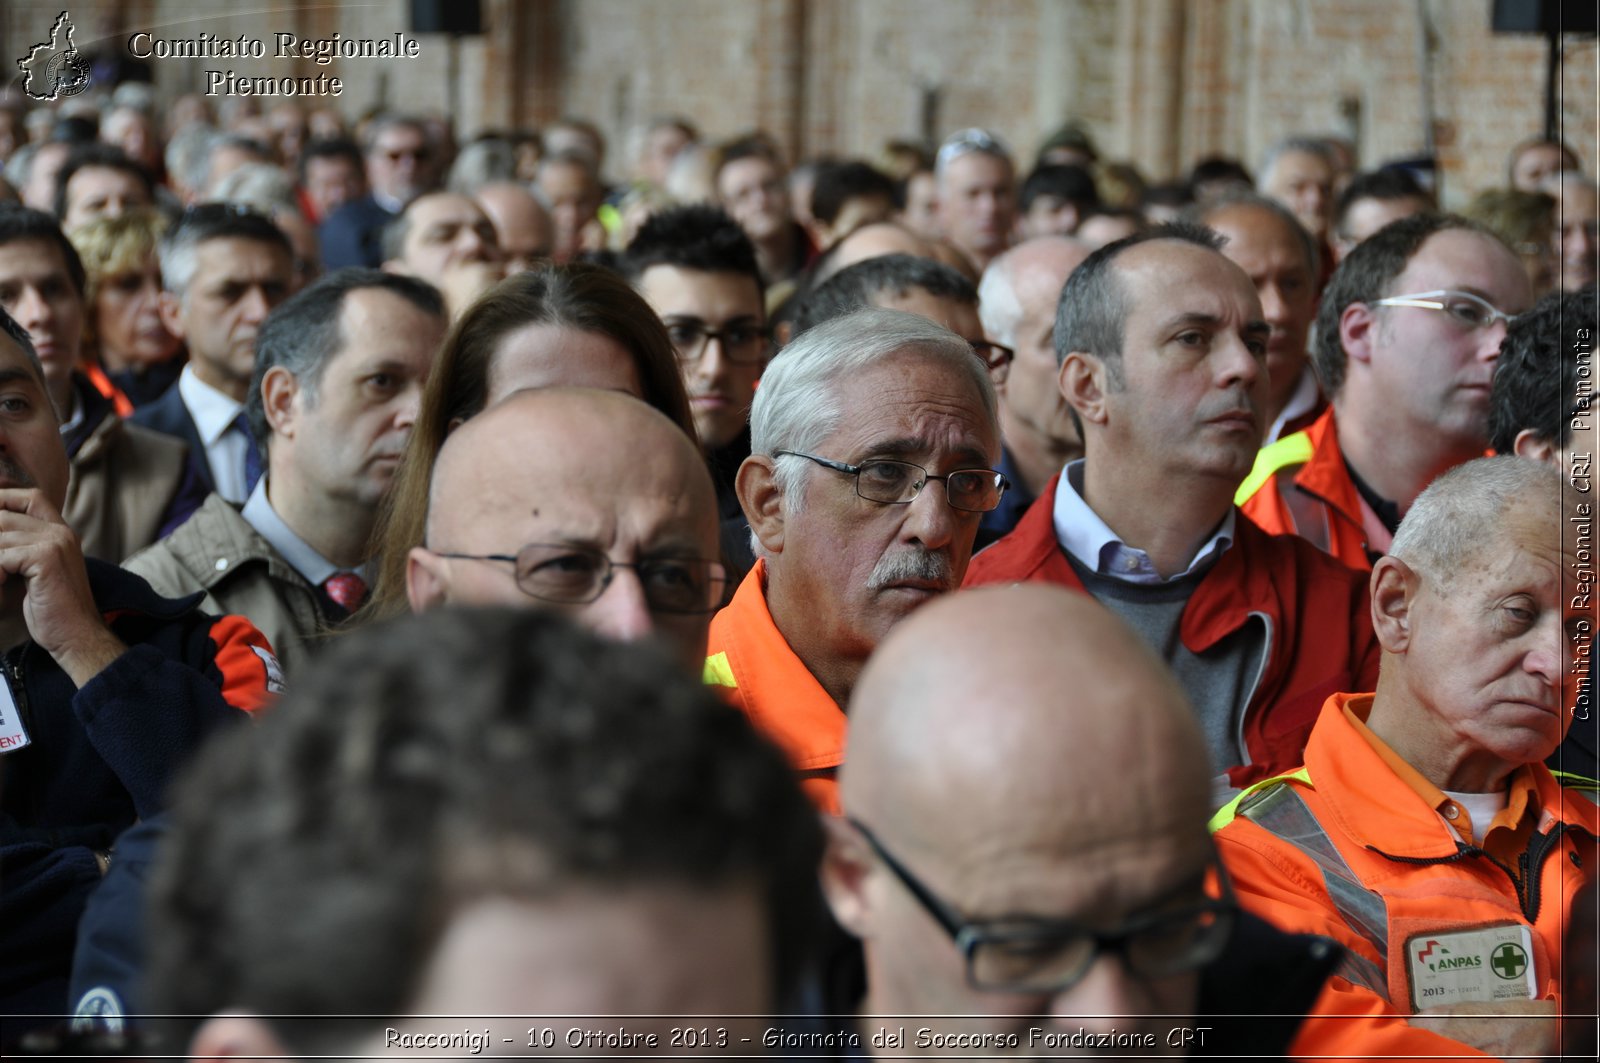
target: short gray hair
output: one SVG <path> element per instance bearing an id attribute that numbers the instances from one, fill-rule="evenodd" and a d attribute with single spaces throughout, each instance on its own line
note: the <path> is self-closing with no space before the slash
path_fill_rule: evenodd
<path id="1" fill-rule="evenodd" d="M 518 183 L 516 150 L 509 141 L 497 137 L 486 137 L 469 144 L 460 151 L 451 167 L 445 187 L 448 191 L 472 197 L 486 185 L 499 181 L 513 181 Z"/>
<path id="2" fill-rule="evenodd" d="M 1012 249 L 991 260 L 984 272 L 978 287 L 980 319 L 986 334 L 995 342 L 1011 347 L 1015 346 L 1016 331 L 1023 316 L 1023 309 L 1016 291 L 1016 281 Z"/>
<path id="3" fill-rule="evenodd" d="M 250 207 L 270 217 L 280 211 L 299 211 L 294 179 L 282 168 L 272 163 L 248 163 L 231 172 L 219 181 L 209 198 L 219 202 L 235 203 Z"/>
<path id="4" fill-rule="evenodd" d="M 1268 150 L 1258 171 L 1257 188 L 1265 188 L 1276 165 L 1283 156 L 1290 153 L 1300 153 L 1313 155 L 1323 160 L 1333 169 L 1337 169 L 1337 162 L 1332 151 L 1325 141 L 1317 138 L 1301 136 L 1290 136 L 1275 143 Z"/>
<path id="5" fill-rule="evenodd" d="M 964 371 L 982 398 L 985 415 L 998 434 L 996 394 L 987 369 L 965 339 L 919 315 L 879 308 L 866 308 L 818 325 L 785 346 L 764 371 L 751 411 L 751 453 L 773 457 L 779 450 L 811 451 L 838 428 L 842 415 L 842 394 L 865 369 L 905 352 Z M 796 490 L 809 463 L 798 457 L 775 458 L 775 480 L 791 505 L 798 500 Z"/>
<path id="6" fill-rule="evenodd" d="M 1440 475 L 1413 502 L 1395 536 L 1388 554 L 1406 563 L 1426 580 L 1445 587 L 1481 553 L 1499 549 L 1501 531 L 1508 512 L 1548 510 L 1548 525 L 1552 539 L 1561 535 L 1562 475 L 1554 465 L 1509 455 L 1475 459 L 1457 466 Z"/>

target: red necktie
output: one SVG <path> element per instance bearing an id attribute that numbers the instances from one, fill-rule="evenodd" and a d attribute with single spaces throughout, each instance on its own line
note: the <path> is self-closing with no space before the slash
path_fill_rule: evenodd
<path id="1" fill-rule="evenodd" d="M 328 597 L 348 612 L 353 613 L 359 609 L 367 597 L 368 588 L 363 579 L 355 573 L 341 572 L 329 577 L 322 586 Z"/>

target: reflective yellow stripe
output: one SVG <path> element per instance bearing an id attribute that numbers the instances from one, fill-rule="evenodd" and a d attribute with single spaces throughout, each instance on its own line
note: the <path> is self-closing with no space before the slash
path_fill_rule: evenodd
<path id="1" fill-rule="evenodd" d="M 726 652 L 720 652 L 710 656 L 706 660 L 703 672 L 702 681 L 705 685 L 722 686 L 737 689 L 738 685 L 730 666 Z"/>
<path id="2" fill-rule="evenodd" d="M 1242 791 L 1213 815 L 1208 824 L 1208 831 L 1214 834 L 1236 818 L 1240 804 L 1249 796 L 1269 786 L 1295 778 L 1311 786 L 1311 781 L 1308 768 L 1302 767 L 1293 772 L 1260 780 Z"/>
<path id="3" fill-rule="evenodd" d="M 1243 505 L 1280 470 L 1290 465 L 1305 464 L 1314 452 L 1306 431 L 1300 431 L 1276 441 L 1260 450 L 1250 473 L 1242 483 L 1235 495 L 1235 505 Z"/>
<path id="4" fill-rule="evenodd" d="M 1586 791 L 1600 791 L 1600 781 L 1579 774 L 1561 771 L 1552 769 L 1551 774 L 1560 782 L 1563 787 Z"/>

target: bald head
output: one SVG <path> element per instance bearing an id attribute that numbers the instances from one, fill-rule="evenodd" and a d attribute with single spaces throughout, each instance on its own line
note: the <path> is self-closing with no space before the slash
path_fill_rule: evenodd
<path id="1" fill-rule="evenodd" d="M 552 605 L 570 612 L 590 627 L 624 641 L 657 633 L 673 643 L 692 664 L 703 655 L 710 609 L 720 602 L 720 569 L 706 569 L 719 556 L 715 493 L 699 449 L 669 418 L 632 396 L 602 390 L 553 388 L 518 392 L 456 429 L 440 452 L 431 483 L 426 543 L 408 558 L 407 587 L 414 612 L 444 604 Z M 527 555 L 517 563 L 481 560 L 486 555 L 515 556 L 534 543 L 563 547 L 558 564 L 542 569 L 547 580 L 573 580 L 575 548 L 628 567 L 645 562 L 702 562 L 643 581 L 635 567 L 613 568 L 610 581 L 579 589 L 599 593 L 592 602 L 572 602 L 584 594 L 553 589 L 564 605 L 531 596 L 523 587 L 534 568 Z M 690 603 L 691 612 L 659 592 L 679 576 L 709 583 L 706 600 Z"/>
<path id="2" fill-rule="evenodd" d="M 815 286 L 848 266 L 867 259 L 893 254 L 907 254 L 917 257 L 939 260 L 939 256 L 931 243 L 895 223 L 883 222 L 862 226 L 840 241 L 812 282 Z"/>
<path id="3" fill-rule="evenodd" d="M 895 628 L 868 663 L 852 697 L 849 753 L 841 777 L 843 805 L 856 816 L 902 815 L 916 819 L 936 838 L 952 816 L 968 821 L 976 837 L 1030 807 L 1051 809 L 1057 827 L 1076 833 L 1076 808 L 1104 823 L 1108 803 L 1142 791 L 1135 777 L 1172 797 L 1180 793 L 1193 800 L 1187 825 L 1180 818 L 1166 826 L 1203 832 L 1208 780 L 1203 741 L 1183 695 L 1165 667 L 1133 633 L 1090 597 L 1038 584 L 966 591 L 932 602 Z M 1150 810 L 1126 809 L 1130 816 L 1115 829 L 1147 835 L 1155 824 L 1134 820 Z"/>
<path id="4" fill-rule="evenodd" d="M 478 204 L 489 217 L 497 233 L 508 274 L 530 268 L 538 261 L 549 257 L 553 248 L 553 224 L 549 214 L 532 193 L 519 183 L 510 181 L 496 181 L 483 186 L 474 194 Z"/>
<path id="5" fill-rule="evenodd" d="M 892 631 L 869 662 L 851 698 L 849 748 L 840 776 L 844 822 L 832 824 L 822 882 L 838 921 L 862 940 L 868 977 L 867 1014 L 960 1015 L 961 1032 L 1020 1033 L 1031 1026 L 1162 1030 L 1160 1016 L 1192 1014 L 1197 992 L 1194 970 L 1158 977 L 1132 976 L 1119 956 L 1103 956 L 1081 980 L 1064 988 L 1010 983 L 976 989 L 963 952 L 912 892 L 890 858 L 972 926 L 1004 921 L 1097 927 L 1109 932 L 1202 899 L 1211 850 L 1205 824 L 1209 803 L 1204 741 L 1182 694 L 1162 663 L 1119 620 L 1088 596 L 1035 584 L 963 591 L 924 606 Z"/>

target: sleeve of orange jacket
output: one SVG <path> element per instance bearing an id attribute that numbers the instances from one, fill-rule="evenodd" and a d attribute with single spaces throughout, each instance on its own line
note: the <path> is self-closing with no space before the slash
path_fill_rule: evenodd
<path id="1" fill-rule="evenodd" d="M 1347 958 L 1328 981 L 1290 1048 L 1292 1058 L 1354 1057 L 1400 1059 L 1415 1057 L 1481 1059 L 1487 1056 L 1469 1046 L 1415 1026 L 1381 994 L 1361 983 L 1362 959 L 1383 971 L 1385 963 L 1365 937 L 1351 930 L 1338 915 L 1322 883 L 1320 870 L 1299 852 L 1288 848 L 1253 822 L 1237 817 L 1214 836 L 1242 907 L 1288 931 L 1323 935 L 1339 942 L 1355 959 Z"/>

